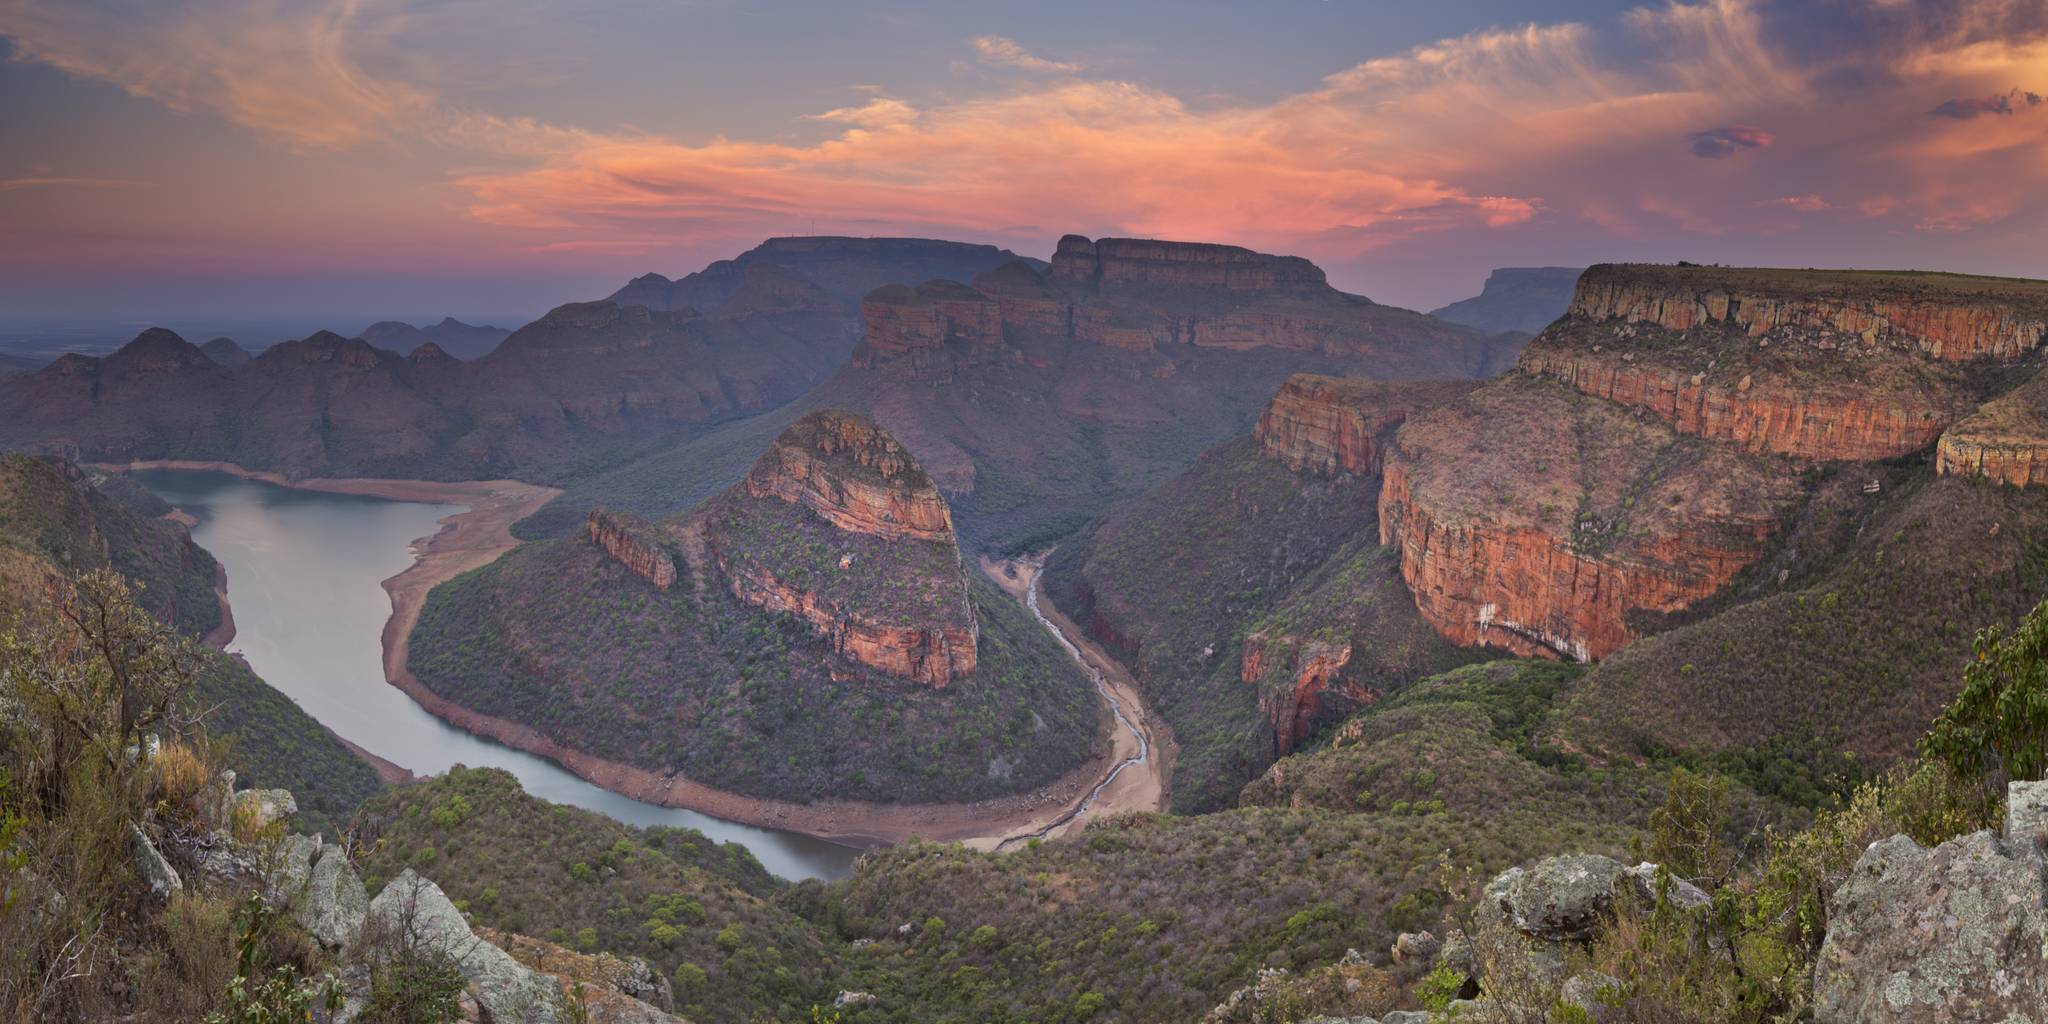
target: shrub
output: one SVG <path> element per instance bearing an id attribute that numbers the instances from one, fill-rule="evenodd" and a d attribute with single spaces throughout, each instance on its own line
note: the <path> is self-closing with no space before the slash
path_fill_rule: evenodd
<path id="1" fill-rule="evenodd" d="M 2034 607 L 2010 634 L 1995 624 L 1977 632 L 1972 644 L 1973 658 L 1964 671 L 1964 690 L 1934 724 L 1919 745 L 1924 756 L 1941 761 L 1971 796 L 1984 824 L 1996 819 L 1995 809 L 2010 780 L 2039 781 L 2048 769 L 2048 600 Z"/>

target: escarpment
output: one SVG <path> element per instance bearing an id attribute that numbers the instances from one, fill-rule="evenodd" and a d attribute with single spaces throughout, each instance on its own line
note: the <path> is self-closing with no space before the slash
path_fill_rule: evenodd
<path id="1" fill-rule="evenodd" d="M 2005 485 L 2023 486 L 2048 484 L 2048 375 L 2038 375 L 2014 390 L 1987 403 L 1941 435 L 1936 452 L 1936 469 L 1940 474 L 1982 477 Z"/>
<path id="2" fill-rule="evenodd" d="M 756 608 L 800 617 L 842 657 L 928 686 L 944 687 L 977 668 L 978 624 L 967 594 L 963 567 L 946 505 L 913 457 L 870 419 L 843 411 L 827 410 L 809 415 L 783 433 L 740 486 L 716 501 L 703 518 L 706 548 L 737 599 Z"/>
<path id="3" fill-rule="evenodd" d="M 591 513 L 586 524 L 586 534 L 590 540 L 623 565 L 662 591 L 674 585 L 678 577 L 675 560 L 663 539 L 659 527 L 631 514 L 600 509 Z"/>
<path id="4" fill-rule="evenodd" d="M 1755 338 L 1802 332 L 1821 332 L 1865 348 L 1888 346 L 1912 349 L 1942 361 L 2016 357 L 2037 348 L 2048 331 L 2048 282 L 1962 275 L 1901 272 L 1817 271 L 1683 266 L 1605 265 L 1591 268 L 1581 277 L 1568 314 L 1585 319 L 1648 322 L 1677 332 L 1715 323 L 1733 325 Z"/>
<path id="5" fill-rule="evenodd" d="M 1478 381 L 1392 382 L 1298 374 L 1288 379 L 1261 415 L 1254 434 L 1264 454 L 1294 469 L 1331 477 L 1340 473 L 1377 474 L 1380 469 L 1387 432 L 1413 413 L 1463 394 L 1480 385 Z"/>
<path id="6" fill-rule="evenodd" d="M 1799 496 L 1797 468 L 1787 461 L 1681 435 L 1668 427 L 1540 378 L 1515 375 L 1407 422 L 1388 455 L 1379 505 L 1381 542 L 1399 548 L 1401 571 L 1424 618 L 1452 641 L 1583 660 L 1602 657 L 1642 635 L 1635 620 L 1644 613 L 1676 612 L 1715 593 L 1757 556 Z"/>

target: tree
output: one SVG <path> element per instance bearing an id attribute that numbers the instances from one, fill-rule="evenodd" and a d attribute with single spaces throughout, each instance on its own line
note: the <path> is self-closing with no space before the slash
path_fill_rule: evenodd
<path id="1" fill-rule="evenodd" d="M 136 604 L 134 586 L 116 572 L 100 568 L 72 581 L 52 578 L 48 585 L 52 612 L 40 623 L 0 635 L 0 680 L 17 711 L 15 742 L 18 774 L 48 811 L 55 811 L 64 800 L 64 780 L 85 758 L 93 759 L 123 780 L 137 760 L 128 751 L 142 742 L 143 735 L 164 722 L 197 676 L 197 657 L 189 641 Z"/>
<path id="2" fill-rule="evenodd" d="M 2010 633 L 1995 624 L 1978 632 L 1973 641 L 1973 659 L 1964 671 L 1964 689 L 1920 742 L 1921 755 L 1946 765 L 1975 813 L 1988 820 L 2010 781 L 2038 781 L 2048 769 L 2048 600 L 2034 607 Z"/>

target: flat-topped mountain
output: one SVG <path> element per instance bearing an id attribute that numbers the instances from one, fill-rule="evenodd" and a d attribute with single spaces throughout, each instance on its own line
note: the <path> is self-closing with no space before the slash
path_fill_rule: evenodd
<path id="1" fill-rule="evenodd" d="M 817 287 L 850 307 L 872 289 L 894 282 L 947 279 L 965 282 L 985 271 L 1025 258 L 995 246 L 916 238 L 816 236 L 774 237 L 730 260 L 721 260 L 675 281 L 653 272 L 634 279 L 609 298 L 623 305 L 643 305 L 656 310 L 698 309 L 707 311 L 723 305 L 740 287 L 748 268 L 775 267 Z"/>
<path id="2" fill-rule="evenodd" d="M 576 536 L 525 544 L 488 566 L 434 589 L 410 643 L 410 669 L 421 685 L 464 711 L 518 724 L 531 732 L 506 735 L 576 765 L 597 757 L 656 779 L 677 777 L 752 794 L 799 801 L 844 797 L 886 801 L 963 800 L 1024 792 L 1058 778 L 1098 752 L 1101 736 L 1093 689 L 1076 664 L 1020 605 L 964 565 L 944 499 L 912 454 L 874 422 L 856 413 L 821 409 L 785 428 L 741 482 L 680 516 L 658 521 L 611 509 L 594 511 Z"/>
<path id="3" fill-rule="evenodd" d="M 1479 295 L 1432 310 L 1431 316 L 1491 333 L 1513 332 L 1534 335 L 1565 313 L 1574 293 L 1577 280 L 1585 268 L 1573 267 L 1514 267 L 1496 269 L 1490 273 Z"/>

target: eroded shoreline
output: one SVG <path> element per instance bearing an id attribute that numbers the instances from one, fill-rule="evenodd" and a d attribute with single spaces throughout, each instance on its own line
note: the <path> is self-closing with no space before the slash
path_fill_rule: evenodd
<path id="1" fill-rule="evenodd" d="M 1100 752 L 1060 779 L 1032 792 L 972 803 L 890 804 L 843 800 L 802 803 L 750 796 L 612 761 L 566 747 L 526 725 L 466 708 L 429 690 L 408 669 L 409 640 L 430 590 L 441 582 L 490 563 L 520 543 L 509 529 L 561 493 L 556 489 L 510 480 L 450 482 L 384 479 L 320 478 L 297 480 L 228 463 L 187 460 L 154 460 L 129 463 L 125 468 L 214 471 L 286 487 L 413 501 L 466 505 L 467 509 L 442 518 L 439 532 L 413 542 L 414 565 L 382 582 L 393 607 L 381 635 L 384 677 L 431 714 L 463 730 L 553 762 L 600 788 L 647 804 L 689 810 L 741 824 L 790 831 L 841 844 L 869 847 L 920 839 L 958 842 L 988 850 L 1022 834 L 1061 835 L 1096 817 L 1125 810 L 1155 810 L 1164 806 L 1164 760 L 1171 745 L 1152 733 L 1152 772 L 1121 772 L 1106 786 L 1101 782 L 1128 760 L 1141 741 L 1118 725 L 1106 705 L 1101 719 L 1112 740 Z M 1154 722 L 1127 674 L 1067 625 L 1062 625 L 1093 669 L 1118 682 L 1121 703 L 1146 723 Z M 988 562 L 983 564 L 1000 586 L 1021 601 L 1026 594 Z M 1082 815 L 1073 810 L 1095 795 Z M 1049 616 L 1060 615 L 1046 603 Z"/>

